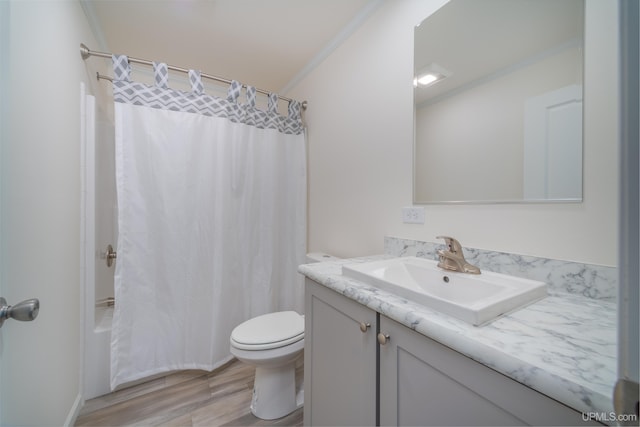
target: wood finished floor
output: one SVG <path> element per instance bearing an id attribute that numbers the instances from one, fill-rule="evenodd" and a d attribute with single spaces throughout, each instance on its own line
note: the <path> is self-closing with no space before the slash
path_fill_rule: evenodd
<path id="1" fill-rule="evenodd" d="M 234 360 L 212 372 L 194 371 L 183 371 L 89 400 L 84 405 L 76 422 L 75 426 L 270 426 L 303 426 L 303 407 L 287 416 L 277 420 L 267 421 L 259 419 L 250 412 L 254 375 L 254 368 Z M 300 386 L 302 379 L 302 365 L 296 371 L 297 382 Z"/>

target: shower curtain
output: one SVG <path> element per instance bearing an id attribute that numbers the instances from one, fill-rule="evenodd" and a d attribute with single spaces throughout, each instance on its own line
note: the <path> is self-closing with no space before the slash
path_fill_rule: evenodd
<path id="1" fill-rule="evenodd" d="M 268 112 L 255 107 L 255 88 L 249 87 L 245 90 L 246 102 L 239 102 L 243 85 L 232 81 L 226 100 L 206 95 L 198 72 L 190 71 L 191 93 L 167 88 L 167 64 L 155 63 L 155 87 L 130 81 L 130 69 L 126 56 L 113 56 L 116 137 L 116 177 L 119 231 L 115 277 L 115 304 L 111 348 L 111 387 L 159 373 L 181 369 L 214 369 L 230 359 L 229 339 L 232 328 L 251 317 L 276 310 L 303 310 L 303 283 L 296 266 L 304 262 L 306 244 L 306 163 L 305 142 L 298 101 L 289 102 L 288 117 L 277 115 L 277 95 L 269 95 Z"/>

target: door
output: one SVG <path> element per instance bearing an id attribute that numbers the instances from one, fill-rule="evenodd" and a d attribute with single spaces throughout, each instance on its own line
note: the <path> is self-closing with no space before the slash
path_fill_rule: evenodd
<path id="1" fill-rule="evenodd" d="M 11 99 L 9 78 L 10 72 L 10 44 L 12 35 L 11 25 L 15 25 L 10 19 L 11 12 L 15 10 L 10 2 L 0 1 L 0 297 L 5 298 L 8 305 L 14 305 L 23 299 L 40 296 L 33 285 L 30 274 L 24 274 L 22 262 L 17 259 L 28 243 L 29 236 L 19 237 L 23 229 L 19 219 L 22 215 L 28 221 L 28 216 L 23 209 L 25 204 L 18 200 L 18 193 L 24 191 L 27 185 L 20 177 L 21 164 L 18 159 L 20 148 L 17 143 L 20 123 L 12 123 L 17 115 L 12 113 L 16 103 Z M 18 381 L 21 377 L 26 381 L 36 381 L 33 385 L 38 384 L 35 376 L 23 375 L 29 370 L 38 371 L 34 343 L 41 340 L 44 330 L 37 328 L 37 322 L 24 323 L 8 318 L 0 329 L 0 426 L 20 421 L 15 414 L 22 412 L 29 403 L 24 397 L 27 392 L 26 387 Z"/>
<path id="2" fill-rule="evenodd" d="M 523 425 L 523 421 L 492 401 L 497 390 L 513 385 L 499 375 L 494 375 L 485 368 L 458 353 L 383 316 L 380 316 L 380 334 L 386 338 L 380 341 L 380 425 L 412 426 L 417 425 L 455 426 L 470 425 L 512 426 Z"/>
<path id="3" fill-rule="evenodd" d="M 618 375 L 619 379 L 614 390 L 614 404 L 619 424 L 624 425 L 638 425 L 639 413 L 639 318 L 638 309 L 640 278 L 639 270 L 640 260 L 639 237 L 640 227 L 639 190 L 640 186 L 639 159 L 639 137 L 638 118 L 640 114 L 639 101 L 639 32 L 640 8 L 637 0 L 621 0 L 620 6 L 621 76 L 621 110 L 620 173 L 619 248 L 618 252 L 619 276 L 618 314 L 619 320 Z"/>
<path id="4" fill-rule="evenodd" d="M 304 373 L 305 397 L 304 424 L 322 426 L 369 426 L 376 425 L 376 313 L 369 309 L 333 291 L 306 279 L 305 292 L 305 348 Z"/>
<path id="5" fill-rule="evenodd" d="M 381 315 L 379 322 L 380 361 L 379 374 L 380 425 L 412 426 L 416 425 L 457 426 L 473 425 L 477 426 L 554 425 L 597 425 L 596 421 L 585 423 L 580 413 L 461 354 L 386 317 Z"/>
<path id="6" fill-rule="evenodd" d="M 80 394 L 80 207 L 80 158 L 79 82 L 90 80 L 78 50 L 80 40 L 92 43 L 80 3 L 75 1 L 0 1 L 0 295 L 12 305 L 29 298 L 38 298 L 40 302 L 39 316 L 32 322 L 6 321 L 0 330 L 0 425 L 68 425 L 82 402 Z"/>
<path id="7" fill-rule="evenodd" d="M 525 123 L 523 172 L 523 191 L 525 200 L 582 200 L 582 86 L 572 85 L 528 99 L 525 104 Z"/>

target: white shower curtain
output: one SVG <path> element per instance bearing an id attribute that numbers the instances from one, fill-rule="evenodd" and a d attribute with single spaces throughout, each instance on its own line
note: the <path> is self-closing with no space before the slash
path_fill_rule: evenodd
<path id="1" fill-rule="evenodd" d="M 116 137 L 116 175 L 119 231 L 115 280 L 115 308 L 112 332 L 111 359 L 111 387 L 159 373 L 180 369 L 213 369 L 230 359 L 229 336 L 234 327 L 248 318 L 271 311 L 290 309 L 302 312 L 303 283 L 296 266 L 304 262 L 306 227 L 306 163 L 305 144 L 298 103 L 291 103 L 289 117 L 279 116 L 275 110 L 277 98 L 272 96 L 267 113 L 255 108 L 255 90 L 248 87 L 246 104 L 237 103 L 242 85 L 233 82 L 226 100 L 203 95 L 198 73 L 191 72 L 193 92 L 179 92 L 166 88 L 166 64 L 156 64 L 156 87 L 130 82 L 126 57 L 114 57 L 114 86 Z"/>

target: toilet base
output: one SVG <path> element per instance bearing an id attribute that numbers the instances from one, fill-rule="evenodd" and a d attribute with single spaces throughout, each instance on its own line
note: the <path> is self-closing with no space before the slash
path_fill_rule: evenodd
<path id="1" fill-rule="evenodd" d="M 250 407 L 251 411 L 256 417 L 266 420 L 271 420 L 281 418 L 289 414 L 299 408 L 303 405 L 303 389 L 297 394 L 295 388 L 295 369 L 296 364 L 295 361 L 276 367 L 256 366 L 252 403 Z"/>

